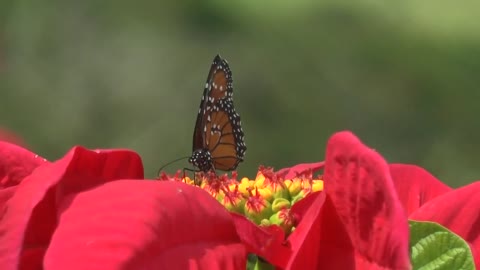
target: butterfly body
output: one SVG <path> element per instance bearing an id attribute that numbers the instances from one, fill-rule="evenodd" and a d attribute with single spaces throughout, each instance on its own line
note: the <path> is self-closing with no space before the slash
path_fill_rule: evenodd
<path id="1" fill-rule="evenodd" d="M 246 149 L 244 141 L 244 134 L 241 125 L 240 116 L 235 110 L 233 103 L 233 83 L 231 71 L 226 60 L 217 55 L 214 60 L 210 69 L 200 105 L 194 131 L 192 155 L 189 159 L 189 162 L 203 172 L 214 170 L 230 171 L 236 169 L 239 163 L 243 161 Z"/>
<path id="2" fill-rule="evenodd" d="M 193 151 L 192 155 L 189 159 L 189 162 L 196 167 L 201 171 L 206 172 L 214 169 L 212 165 L 212 159 L 210 151 L 207 149 L 198 149 Z"/>

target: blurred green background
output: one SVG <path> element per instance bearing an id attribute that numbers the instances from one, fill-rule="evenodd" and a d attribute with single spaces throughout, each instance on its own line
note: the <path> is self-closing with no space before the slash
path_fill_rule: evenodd
<path id="1" fill-rule="evenodd" d="M 299 163 L 323 160 L 326 141 L 336 131 L 351 130 L 370 146 L 376 149 L 390 162 L 414 163 L 426 168 L 449 185 L 458 186 L 479 179 L 480 97 L 480 1 L 445 2 L 433 1 L 305 1 L 254 0 L 232 1 L 213 0 L 199 1 L 48 1 L 0 0 L 0 125 L 22 136 L 29 148 L 51 160 L 61 157 L 68 149 L 77 144 L 92 148 L 131 148 L 142 156 L 147 177 L 154 177 L 161 164 L 191 153 L 192 132 L 207 73 L 214 55 L 218 53 L 228 60 L 233 71 L 236 107 L 241 116 L 248 149 L 245 161 L 239 167 L 239 174 L 254 177 L 259 164 L 280 168 Z M 185 161 L 166 168 L 171 172 L 188 165 Z"/>

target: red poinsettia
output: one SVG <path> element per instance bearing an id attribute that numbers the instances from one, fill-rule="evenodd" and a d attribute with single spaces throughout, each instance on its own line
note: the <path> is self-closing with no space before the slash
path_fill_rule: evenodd
<path id="1" fill-rule="evenodd" d="M 302 175 L 310 175 L 310 180 L 312 172 L 324 167 L 325 191 L 311 193 L 293 204 L 290 214 L 296 221 L 294 230 L 283 243 L 284 236 L 276 226 L 265 226 L 264 219 L 260 223 L 264 226 L 258 226 L 246 219 L 246 216 L 258 223 L 263 218 L 270 216 L 273 212 L 258 211 L 258 216 L 251 216 L 249 209 L 245 206 L 245 217 L 234 213 L 238 232 L 249 251 L 255 253 L 266 261 L 282 269 L 410 269 L 408 242 L 409 238 L 406 214 L 397 196 L 390 174 L 388 165 L 379 154 L 365 146 L 351 133 L 345 132 L 333 136 L 328 143 L 326 159 L 325 163 L 300 164 L 291 168 L 279 170 L 276 174 L 261 168 L 256 180 L 243 179 L 239 184 L 227 184 L 223 189 L 228 195 L 228 186 L 235 186 L 234 191 L 241 189 L 245 181 L 257 191 L 255 196 L 251 190 L 246 205 L 253 195 L 254 199 L 271 198 L 270 194 L 283 194 L 282 186 L 291 191 L 296 190 L 295 185 L 297 176 Z M 258 196 L 260 188 L 264 188 L 266 183 L 283 183 L 278 190 Z M 210 192 L 221 201 L 226 197 L 230 198 L 235 196 L 223 195 L 219 192 Z M 209 191 L 210 182 L 200 184 Z M 275 196 L 268 201 L 275 204 Z M 179 178 L 180 181 L 190 181 Z"/>
<path id="2" fill-rule="evenodd" d="M 244 269 L 246 262 L 246 249 L 239 239 L 232 216 L 209 195 L 197 188 L 180 183 L 143 180 L 143 168 L 139 155 L 127 150 L 107 150 L 91 151 L 76 146 L 58 161 L 48 162 L 34 154 L 15 145 L 0 142 L 0 177 L 2 185 L 0 191 L 0 269 L 158 269 L 162 267 L 166 269 Z"/>
<path id="3" fill-rule="evenodd" d="M 476 267 L 480 269 L 480 195 L 480 180 L 466 186 L 456 189 L 452 189 L 438 180 L 424 169 L 414 165 L 398 164 L 391 164 L 390 170 L 400 199 L 409 216 L 409 219 L 423 221 L 430 221 L 437 222 L 460 236 L 470 244 Z"/>
<path id="4" fill-rule="evenodd" d="M 457 233 L 471 244 L 478 268 L 480 218 L 478 193 L 480 186 L 479 182 L 454 190 L 440 182 L 423 169 L 409 165 L 395 164 L 389 166 L 378 153 L 364 145 L 350 132 L 341 132 L 333 136 L 328 143 L 325 163 L 302 164 L 273 173 L 270 169 L 261 169 L 255 180 L 245 179 L 234 183 L 223 176 L 220 182 L 210 182 L 201 188 L 174 181 L 151 181 L 143 179 L 143 168 L 139 155 L 127 150 L 105 150 L 91 151 L 76 146 L 58 161 L 50 162 L 16 145 L 0 142 L 0 269 L 159 269 L 245 269 L 247 253 L 254 253 L 279 269 L 410 269 L 407 219 L 436 221 Z M 313 180 L 311 172 L 323 168 L 324 172 L 322 179 Z M 252 223 L 247 217 L 261 222 L 262 226 Z M 299 175 L 310 175 L 299 182 Z M 247 215 L 239 215 L 241 207 Z"/>

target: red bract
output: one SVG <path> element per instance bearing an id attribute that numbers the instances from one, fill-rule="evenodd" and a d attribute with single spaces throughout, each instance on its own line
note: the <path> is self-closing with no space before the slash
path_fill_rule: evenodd
<path id="1" fill-rule="evenodd" d="M 295 214 L 300 222 L 293 233 L 290 236 L 287 241 L 293 252 L 293 253 L 287 265 L 286 269 L 319 269 L 324 266 L 320 257 L 321 249 L 320 245 L 324 243 L 328 245 L 327 240 L 322 234 L 322 231 L 329 230 L 334 234 L 338 235 L 337 243 L 343 242 L 343 234 L 339 233 L 333 226 L 338 225 L 337 217 L 333 217 L 329 220 L 324 219 L 326 214 L 331 214 L 335 211 L 327 211 L 322 218 L 322 212 L 326 209 L 325 200 L 325 192 L 317 192 L 306 197 L 298 202 L 293 206 L 291 211 Z M 340 249 L 338 252 L 342 252 Z"/>
<path id="2" fill-rule="evenodd" d="M 36 168 L 41 165 L 47 162 L 45 159 L 29 151 L 24 149 L 19 146 L 6 142 L 0 141 L 0 194 L 4 192 L 7 187 L 15 187 L 27 176 Z"/>
<path id="3" fill-rule="evenodd" d="M 395 164 L 390 167 L 398 193 L 404 206 L 409 211 L 409 218 L 413 220 L 430 221 L 436 222 L 451 230 L 463 238 L 471 245 L 476 267 L 480 268 L 480 195 L 480 181 L 476 182 L 458 189 L 453 190 L 438 180 L 422 168 L 413 165 Z"/>
<path id="4" fill-rule="evenodd" d="M 143 169 L 139 155 L 126 150 L 91 151 L 76 146 L 64 158 L 52 163 L 44 162 L 36 163 L 34 155 L 21 148 L 0 144 L 0 153 L 10 153 L 10 159 L 0 158 L 3 179 L 20 184 L 0 189 L 0 204 L 2 211 L 0 222 L 0 269 L 108 269 L 183 269 L 187 268 L 204 269 L 244 269 L 246 257 L 244 245 L 240 243 L 233 220 L 223 207 L 206 193 L 197 188 L 180 183 L 143 180 Z"/>
<path id="5" fill-rule="evenodd" d="M 319 162 L 315 163 L 308 163 L 298 164 L 290 168 L 285 168 L 278 171 L 277 174 L 282 177 L 286 179 L 290 179 L 306 173 L 309 171 L 315 172 L 321 169 L 325 166 L 325 162 Z"/>
<path id="6" fill-rule="evenodd" d="M 407 211 L 407 215 L 409 215 L 430 200 L 438 196 L 451 190 L 451 188 L 438 180 L 428 172 L 422 168 L 414 165 L 400 164 L 390 164 L 390 172 L 399 198 L 405 210 Z"/>
<path id="7" fill-rule="evenodd" d="M 259 255 L 270 263 L 282 269 L 284 269 L 291 255 L 291 250 L 283 244 L 285 234 L 278 226 L 260 227 L 255 224 L 243 216 L 235 213 L 231 213 L 234 219 L 239 236 L 249 252 Z"/>
<path id="8" fill-rule="evenodd" d="M 288 240 L 296 254 L 291 258 L 287 269 L 314 269 L 318 268 L 331 269 L 410 269 L 408 245 L 408 226 L 405 213 L 397 197 L 390 175 L 388 165 L 380 155 L 364 145 L 354 136 L 346 131 L 335 135 L 329 140 L 326 157 L 324 174 L 325 192 L 314 194 L 304 199 L 309 202 L 293 208 L 301 218 L 299 224 Z"/>

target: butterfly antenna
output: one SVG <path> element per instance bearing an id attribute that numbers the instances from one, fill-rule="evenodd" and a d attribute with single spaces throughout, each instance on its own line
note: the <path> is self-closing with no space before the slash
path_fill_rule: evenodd
<path id="1" fill-rule="evenodd" d="M 181 160 L 186 159 L 191 157 L 189 156 L 185 156 L 187 157 L 182 157 L 169 162 L 163 165 L 158 171 L 157 175 L 160 175 L 161 171 L 166 167 L 169 165 L 170 165 Z"/>

